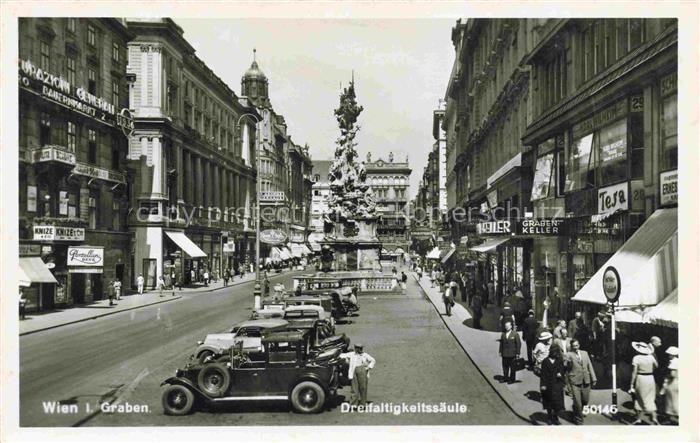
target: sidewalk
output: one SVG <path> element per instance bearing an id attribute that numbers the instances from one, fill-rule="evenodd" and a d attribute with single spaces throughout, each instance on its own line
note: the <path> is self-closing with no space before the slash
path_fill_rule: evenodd
<path id="1" fill-rule="evenodd" d="M 471 327 L 472 314 L 462 304 L 456 303 L 452 309 L 452 316 L 444 316 L 444 307 L 439 289 L 430 285 L 430 281 L 426 276 L 419 280 L 414 272 L 413 275 L 447 326 L 466 353 L 498 394 L 519 417 L 538 425 L 546 425 L 547 415 L 541 404 L 539 394 L 539 378 L 527 369 L 517 372 L 518 383 L 512 384 L 499 383 L 502 373 L 501 360 L 498 354 L 498 341 L 501 333 L 475 329 Z M 614 418 L 608 416 L 591 414 L 585 417 L 585 425 L 609 425 L 633 421 L 632 400 L 628 393 L 617 388 L 618 415 Z M 592 389 L 588 405 L 605 406 L 611 404 L 611 389 Z M 562 424 L 571 425 L 572 398 L 565 395 L 566 412 L 560 418 Z M 523 340 L 521 356 L 526 357 L 525 344 Z M 598 378 L 602 377 L 596 366 Z"/>
<path id="2" fill-rule="evenodd" d="M 168 289 L 162 291 L 163 297 L 159 296 L 161 291 L 155 290 L 144 291 L 143 295 L 135 292 L 129 292 L 119 300 L 114 300 L 115 306 L 109 306 L 109 300 L 99 300 L 87 305 L 58 309 L 48 312 L 28 313 L 25 319 L 19 321 L 19 336 L 25 335 L 51 329 L 70 324 L 91 320 L 113 314 L 180 299 L 184 295 L 211 292 L 224 288 L 223 278 L 213 282 L 207 286 L 201 285 L 172 290 Z M 247 273 L 242 278 L 236 277 L 229 281 L 228 287 L 235 286 L 255 280 L 255 273 Z M 294 271 L 286 270 L 280 273 L 268 273 L 269 278 L 283 275 Z"/>

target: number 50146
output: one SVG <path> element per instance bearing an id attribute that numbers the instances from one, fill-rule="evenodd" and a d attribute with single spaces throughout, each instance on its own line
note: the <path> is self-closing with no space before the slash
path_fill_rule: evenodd
<path id="1" fill-rule="evenodd" d="M 615 414 L 619 411 L 616 405 L 584 405 L 582 411 L 583 415 L 610 414 Z"/>

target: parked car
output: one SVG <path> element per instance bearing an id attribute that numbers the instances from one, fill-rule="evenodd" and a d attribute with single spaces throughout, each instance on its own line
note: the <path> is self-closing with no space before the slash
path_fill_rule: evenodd
<path id="1" fill-rule="evenodd" d="M 312 289 L 302 291 L 302 296 L 325 296 L 331 298 L 332 314 L 335 319 L 339 319 L 350 315 L 360 309 L 357 302 L 356 293 L 357 289 L 349 286 L 345 286 L 340 288 L 320 289 Z"/>
<path id="2" fill-rule="evenodd" d="M 336 323 L 332 314 L 333 310 L 333 302 L 331 296 L 316 296 L 312 295 L 308 296 L 301 295 L 303 296 L 286 297 L 282 300 L 285 305 L 285 310 L 293 306 L 315 306 L 321 308 L 324 312 L 320 318 L 327 318 L 333 325 Z"/>
<path id="3" fill-rule="evenodd" d="M 198 361 L 203 362 L 207 359 L 227 352 L 231 347 L 240 342 L 244 352 L 260 352 L 262 348 L 261 339 L 263 332 L 267 330 L 284 330 L 288 324 L 286 320 L 279 318 L 274 319 L 264 319 L 248 320 L 233 326 L 228 333 L 208 334 L 203 341 L 199 341 L 196 349 L 194 355 Z"/>
<path id="4" fill-rule="evenodd" d="M 307 318 L 325 320 L 332 328 L 331 334 L 335 332 L 335 323 L 333 318 L 330 314 L 330 312 L 325 311 L 322 307 L 314 305 L 292 305 L 285 308 L 283 319 L 288 321 L 296 319 Z"/>
<path id="5" fill-rule="evenodd" d="M 334 348 L 317 355 L 309 354 L 311 331 L 268 332 L 262 339 L 262 351 L 256 359 L 240 350 L 240 346 L 230 347 L 230 362 L 189 363 L 182 369 L 178 369 L 175 375 L 160 383 L 167 386 L 162 395 L 164 413 L 170 415 L 184 415 L 190 413 L 195 406 L 231 401 L 258 400 L 287 400 L 298 413 L 315 413 L 321 411 L 328 398 L 337 394 L 338 384 L 338 366 L 341 362 L 339 349 Z"/>

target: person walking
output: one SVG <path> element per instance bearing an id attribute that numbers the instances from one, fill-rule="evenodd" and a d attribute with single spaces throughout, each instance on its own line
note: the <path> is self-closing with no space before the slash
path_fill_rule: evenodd
<path id="1" fill-rule="evenodd" d="M 144 290 L 144 278 L 142 274 L 139 274 L 137 278 L 137 288 L 138 294 L 142 295 Z"/>
<path id="2" fill-rule="evenodd" d="M 604 346 L 605 340 L 604 338 L 606 330 L 605 325 L 603 321 L 605 317 L 605 311 L 600 311 L 597 315 L 597 317 L 593 319 L 591 326 L 591 330 L 592 346 L 591 352 L 594 358 L 598 359 L 602 359 L 604 355 Z"/>
<path id="3" fill-rule="evenodd" d="M 474 328 L 478 329 L 482 329 L 481 324 L 481 319 L 483 315 L 482 304 L 481 296 L 478 294 L 474 294 L 471 298 L 470 309 L 471 307 L 473 317 L 474 319 L 473 324 Z"/>
<path id="4" fill-rule="evenodd" d="M 659 394 L 665 397 L 664 408 L 664 412 L 670 424 L 678 424 L 679 410 L 678 398 L 679 394 L 678 365 L 678 347 L 671 346 L 666 351 L 670 358 L 662 387 Z"/>
<path id="5" fill-rule="evenodd" d="M 451 291 L 452 301 L 456 301 L 457 297 L 458 285 L 457 281 L 458 279 L 456 273 L 452 273 L 449 282 L 449 286 Z"/>
<path id="6" fill-rule="evenodd" d="M 632 347 L 637 353 L 632 360 L 632 373 L 629 392 L 634 397 L 634 407 L 636 415 L 636 419 L 632 424 L 639 424 L 643 423 L 642 414 L 649 414 L 651 419 L 652 423 L 658 425 L 656 399 L 656 385 L 654 377 L 654 373 L 658 367 L 657 360 L 652 356 L 653 351 L 647 343 L 639 342 L 633 342 Z"/>
<path id="7" fill-rule="evenodd" d="M 157 287 L 159 291 L 159 296 L 162 297 L 163 297 L 163 291 L 165 287 L 165 282 L 163 277 L 162 275 L 158 277 Z"/>
<path id="8" fill-rule="evenodd" d="M 455 302 L 452 296 L 452 290 L 449 285 L 450 284 L 446 284 L 444 285 L 443 286 L 443 302 L 445 306 L 445 311 L 447 316 L 451 316 L 451 309 Z"/>
<path id="9" fill-rule="evenodd" d="M 580 342 L 574 338 L 571 342 L 572 350 L 564 356 L 564 360 L 567 371 L 566 379 L 573 399 L 573 412 L 574 424 L 578 425 L 582 425 L 584 420 L 583 413 L 583 406 L 588 405 L 591 387 L 595 386 L 597 379 L 591 360 L 587 352 L 580 349 Z"/>
<path id="10" fill-rule="evenodd" d="M 194 284 L 196 280 L 196 273 L 194 269 L 193 268 L 190 272 L 190 284 Z"/>
<path id="11" fill-rule="evenodd" d="M 223 278 L 224 287 L 226 287 L 228 286 L 228 282 L 230 277 L 230 273 L 229 269 L 225 269 L 224 271 Z"/>
<path id="12" fill-rule="evenodd" d="M 112 281 L 108 286 L 108 290 L 109 306 L 113 306 L 114 304 L 113 300 L 114 300 L 115 289 L 114 286 L 114 281 Z"/>
<path id="13" fill-rule="evenodd" d="M 516 370 L 514 366 L 514 360 L 520 356 L 521 348 L 521 340 L 519 334 L 513 330 L 513 325 L 512 321 L 506 321 L 504 325 L 505 330 L 501 335 L 499 346 L 499 355 L 502 360 L 502 365 L 503 375 L 502 382 L 506 382 L 510 384 L 516 382 Z"/>
<path id="14" fill-rule="evenodd" d="M 541 365 L 544 360 L 549 354 L 551 348 L 552 340 L 552 334 L 547 331 L 542 331 L 537 338 L 538 342 L 535 346 L 533 350 L 533 357 L 534 363 L 533 370 L 534 374 L 539 376 L 541 371 Z"/>
<path id="15" fill-rule="evenodd" d="M 528 364 L 530 368 L 534 368 L 533 350 L 537 342 L 537 332 L 539 325 L 536 319 L 534 310 L 529 309 L 527 318 L 523 322 L 522 330 L 523 334 L 523 338 L 526 343 L 527 356 L 528 360 Z"/>
<path id="16" fill-rule="evenodd" d="M 470 300 L 468 300 L 467 288 L 467 284 L 466 273 L 462 272 L 458 274 L 458 283 L 460 287 L 461 297 L 462 302 L 464 302 L 470 304 Z"/>
<path id="17" fill-rule="evenodd" d="M 560 338 L 561 336 L 561 331 L 566 329 L 567 327 L 566 321 L 564 319 L 560 319 L 557 323 L 557 326 L 554 328 L 553 333 L 554 338 Z"/>
<path id="18" fill-rule="evenodd" d="M 488 302 L 493 304 L 496 303 L 495 296 L 495 286 L 494 281 L 490 280 L 487 284 L 487 292 Z M 500 306 L 500 302 L 496 304 Z"/>
<path id="19" fill-rule="evenodd" d="M 209 285 L 210 278 L 210 274 L 209 274 L 208 270 L 205 270 L 203 274 L 203 277 L 204 285 L 207 286 Z"/>
<path id="20" fill-rule="evenodd" d="M 350 405 L 356 405 L 365 406 L 368 399 L 368 381 L 370 372 L 376 364 L 376 360 L 368 354 L 363 351 L 363 345 L 357 342 L 354 346 L 354 352 L 341 353 L 339 357 L 347 361 L 349 366 L 348 373 L 348 377 L 351 381 L 351 390 L 352 392 Z"/>
<path id="21" fill-rule="evenodd" d="M 561 329 L 559 338 L 554 338 L 552 345 L 552 347 L 557 347 L 563 356 L 572 349 L 570 344 L 571 340 L 568 336 L 568 329 Z M 551 348 L 550 351 L 551 353 Z"/>
<path id="22" fill-rule="evenodd" d="M 19 311 L 20 319 L 23 319 L 22 320 L 26 319 L 26 312 L 27 300 L 24 296 L 22 288 L 19 288 Z"/>
<path id="23" fill-rule="evenodd" d="M 403 270 L 401 273 L 401 287 L 404 294 L 407 288 L 407 282 L 408 278 L 405 272 Z"/>
<path id="24" fill-rule="evenodd" d="M 501 326 L 501 331 L 505 331 L 505 322 L 508 321 L 513 325 L 515 325 L 515 320 L 512 308 L 510 302 L 505 302 L 504 306 L 501 312 L 499 319 Z"/>
<path id="25" fill-rule="evenodd" d="M 576 311 L 573 319 L 569 321 L 567 328 L 569 338 L 578 338 L 577 334 L 582 324 L 581 311 Z"/>
<path id="26" fill-rule="evenodd" d="M 120 280 L 116 279 L 115 279 L 113 283 L 114 287 L 114 291 L 116 300 L 121 300 L 121 290 L 122 284 Z"/>
<path id="27" fill-rule="evenodd" d="M 564 397 L 565 375 L 565 369 L 562 354 L 558 347 L 553 347 L 548 356 L 542 363 L 540 378 L 540 390 L 543 408 L 547 411 L 549 424 L 556 425 L 560 425 L 559 417 L 559 413 L 565 409 Z"/>
<path id="28" fill-rule="evenodd" d="M 418 277 L 419 282 L 422 278 L 422 275 L 423 271 L 420 265 L 417 265 L 415 269 L 415 273 L 416 272 L 418 276 Z"/>
<path id="29" fill-rule="evenodd" d="M 267 274 L 265 271 L 263 282 L 263 295 L 266 297 L 268 297 L 270 292 L 270 282 L 268 278 Z"/>

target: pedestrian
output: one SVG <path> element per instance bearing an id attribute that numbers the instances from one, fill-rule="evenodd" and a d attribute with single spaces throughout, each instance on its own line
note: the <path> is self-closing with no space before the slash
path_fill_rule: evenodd
<path id="1" fill-rule="evenodd" d="M 443 302 L 445 306 L 446 315 L 451 317 L 451 309 L 454 304 L 454 300 L 452 296 L 452 290 L 448 284 L 444 284 L 446 285 L 443 285 Z"/>
<path id="2" fill-rule="evenodd" d="M 208 270 L 205 270 L 203 274 L 203 277 L 204 285 L 207 286 L 209 285 L 210 274 L 209 274 Z"/>
<path id="3" fill-rule="evenodd" d="M 632 347 L 637 353 L 632 360 L 632 373 L 629 392 L 634 397 L 634 407 L 636 415 L 636 420 L 631 424 L 639 424 L 643 423 L 642 414 L 649 414 L 651 419 L 652 423 L 658 425 L 657 415 L 656 396 L 657 392 L 654 374 L 658 367 L 657 361 L 653 356 L 653 351 L 649 344 L 642 342 L 633 342 Z"/>
<path id="4" fill-rule="evenodd" d="M 483 315 L 482 304 L 482 300 L 480 294 L 476 294 L 471 297 L 471 301 L 470 306 L 474 320 L 473 323 L 474 328 L 481 329 L 481 324 L 480 322 Z"/>
<path id="5" fill-rule="evenodd" d="M 230 276 L 230 272 L 227 268 L 226 270 L 225 268 L 223 278 L 224 287 L 227 287 Z"/>
<path id="6" fill-rule="evenodd" d="M 577 333 L 582 323 L 581 315 L 581 311 L 576 311 L 573 319 L 569 321 L 567 329 L 569 338 L 578 338 Z"/>
<path id="7" fill-rule="evenodd" d="M 659 393 L 660 395 L 664 396 L 664 412 L 671 425 L 672 424 L 678 424 L 679 410 L 678 399 L 679 394 L 678 365 L 678 347 L 672 346 L 666 350 L 666 353 L 670 358 L 662 387 Z"/>
<path id="8" fill-rule="evenodd" d="M 513 330 L 513 323 L 510 321 L 506 321 L 504 326 L 505 330 L 501 335 L 499 346 L 499 355 L 502 360 L 503 377 L 502 382 L 515 383 L 516 381 L 516 369 L 514 365 L 515 359 L 520 356 L 521 348 L 521 340 L 519 334 Z"/>
<path id="9" fill-rule="evenodd" d="M 419 282 L 422 278 L 422 275 L 423 271 L 420 265 L 417 265 L 415 269 L 415 273 L 416 272 L 418 276 L 418 277 Z"/>
<path id="10" fill-rule="evenodd" d="M 163 277 L 162 275 L 158 277 L 158 281 L 157 285 L 159 292 L 159 296 L 162 297 L 163 297 L 163 291 L 165 287 L 165 282 Z"/>
<path id="11" fill-rule="evenodd" d="M 114 284 L 113 282 L 115 295 L 116 300 L 121 300 L 121 290 L 122 284 L 120 280 L 116 279 L 115 278 Z"/>
<path id="12" fill-rule="evenodd" d="M 563 356 L 572 349 L 570 344 L 571 340 L 568 336 L 568 330 L 563 328 L 560 332 L 560 337 L 553 339 L 552 347 L 558 348 Z M 551 353 L 551 348 L 550 351 Z"/>
<path id="13" fill-rule="evenodd" d="M 603 321 L 605 317 L 605 311 L 600 311 L 597 315 L 597 317 L 593 319 L 591 326 L 591 330 L 592 346 L 591 352 L 594 358 L 602 359 L 604 354 L 604 343 L 605 325 Z"/>
<path id="14" fill-rule="evenodd" d="M 199 280 L 197 281 L 201 282 L 204 281 L 204 269 L 200 267 L 199 270 L 199 275 L 198 273 Z"/>
<path id="15" fill-rule="evenodd" d="M 142 274 L 139 274 L 137 278 L 137 288 L 138 292 L 140 295 L 143 294 L 144 288 L 144 278 Z"/>
<path id="16" fill-rule="evenodd" d="M 654 371 L 654 377 L 657 387 L 660 387 L 663 382 L 663 374 L 661 374 L 662 363 L 660 353 L 660 349 L 662 345 L 662 342 L 660 338 L 656 336 L 652 336 L 647 344 L 652 351 L 652 356 L 655 360 L 657 364 L 658 369 Z"/>
<path id="17" fill-rule="evenodd" d="M 542 363 L 542 367 L 540 377 L 540 390 L 543 408 L 547 411 L 549 424 L 555 425 L 559 425 L 559 413 L 565 409 L 564 397 L 565 375 L 565 369 L 561 351 L 557 347 L 553 347 L 547 358 Z"/>
<path id="18" fill-rule="evenodd" d="M 496 303 L 495 296 L 495 285 L 493 281 L 489 280 L 487 284 L 487 290 L 488 302 L 494 304 L 492 303 Z M 500 302 L 496 304 L 500 306 Z"/>
<path id="19" fill-rule="evenodd" d="M 405 292 L 407 288 L 407 282 L 408 278 L 405 272 L 403 270 L 401 273 L 401 287 L 403 292 Z"/>
<path id="20" fill-rule="evenodd" d="M 113 306 L 115 304 L 113 303 L 114 297 L 114 281 L 112 281 L 108 286 L 108 290 L 109 306 Z"/>
<path id="21" fill-rule="evenodd" d="M 560 338 L 561 336 L 561 331 L 566 329 L 566 321 L 562 319 L 561 319 L 557 321 L 557 326 L 554 328 L 553 333 L 554 338 Z"/>
<path id="22" fill-rule="evenodd" d="M 514 317 L 513 310 L 509 302 L 505 302 L 504 306 L 501 312 L 499 319 L 501 326 L 501 330 L 504 331 L 505 329 L 505 322 L 511 322 L 512 325 L 515 325 L 515 321 Z"/>
<path id="23" fill-rule="evenodd" d="M 521 291 L 518 289 L 516 291 L 514 299 L 515 299 L 514 312 L 517 328 L 521 328 L 525 319 L 527 316 L 528 308 L 528 304 L 525 299 Z"/>
<path id="24" fill-rule="evenodd" d="M 268 297 L 270 292 L 270 282 L 267 276 L 267 272 L 265 272 L 263 282 L 263 287 L 264 291 L 263 293 L 265 297 Z"/>
<path id="25" fill-rule="evenodd" d="M 530 309 L 527 317 L 524 321 L 522 326 L 523 338 L 525 340 L 526 344 L 528 363 L 529 367 L 532 368 L 534 367 L 533 355 L 533 350 L 537 342 L 537 332 L 539 325 L 536 319 L 534 310 Z"/>
<path id="26" fill-rule="evenodd" d="M 194 269 L 193 268 L 190 272 L 190 284 L 194 284 L 196 280 L 196 273 Z"/>
<path id="27" fill-rule="evenodd" d="M 430 273 L 431 287 L 432 289 L 435 285 L 435 283 L 437 279 L 437 271 L 433 268 Z"/>
<path id="28" fill-rule="evenodd" d="M 458 274 L 458 283 L 460 287 L 461 296 L 462 302 L 467 303 L 468 305 L 470 304 L 470 300 L 468 299 L 467 290 L 467 284 L 466 273 L 462 272 Z"/>
<path id="29" fill-rule="evenodd" d="M 457 298 L 458 285 L 457 282 L 458 277 L 454 274 L 453 273 L 449 281 L 449 285 L 451 292 L 452 299 L 454 302 Z"/>
<path id="30" fill-rule="evenodd" d="M 534 374 L 539 376 L 541 371 L 541 365 L 544 360 L 549 354 L 551 348 L 552 340 L 552 334 L 546 330 L 541 332 L 537 338 L 538 342 L 535 346 L 533 350 L 533 357 L 534 363 L 533 370 Z"/>
<path id="31" fill-rule="evenodd" d="M 19 313 L 20 317 L 22 320 L 26 319 L 26 310 L 27 300 L 23 295 L 23 289 L 19 287 Z"/>
<path id="32" fill-rule="evenodd" d="M 177 283 L 177 276 L 175 271 L 173 267 L 170 274 L 171 284 L 173 291 Z"/>
<path id="33" fill-rule="evenodd" d="M 368 392 L 368 381 L 370 372 L 374 367 L 376 363 L 375 359 L 363 351 L 363 345 L 357 342 L 354 346 L 354 352 L 341 353 L 339 357 L 348 361 L 349 368 L 348 371 L 348 377 L 351 381 L 351 387 L 352 393 L 350 405 L 356 405 L 365 406 L 368 399 L 367 390 Z"/>
<path id="34" fill-rule="evenodd" d="M 578 425 L 582 425 L 584 419 L 582 411 L 584 406 L 588 405 L 589 398 L 591 387 L 595 386 L 597 381 L 594 369 L 588 353 L 580 348 L 580 342 L 574 338 L 571 342 L 572 351 L 568 352 L 564 357 L 565 365 L 567 369 L 567 381 L 573 400 L 573 412 L 574 424 Z"/>

